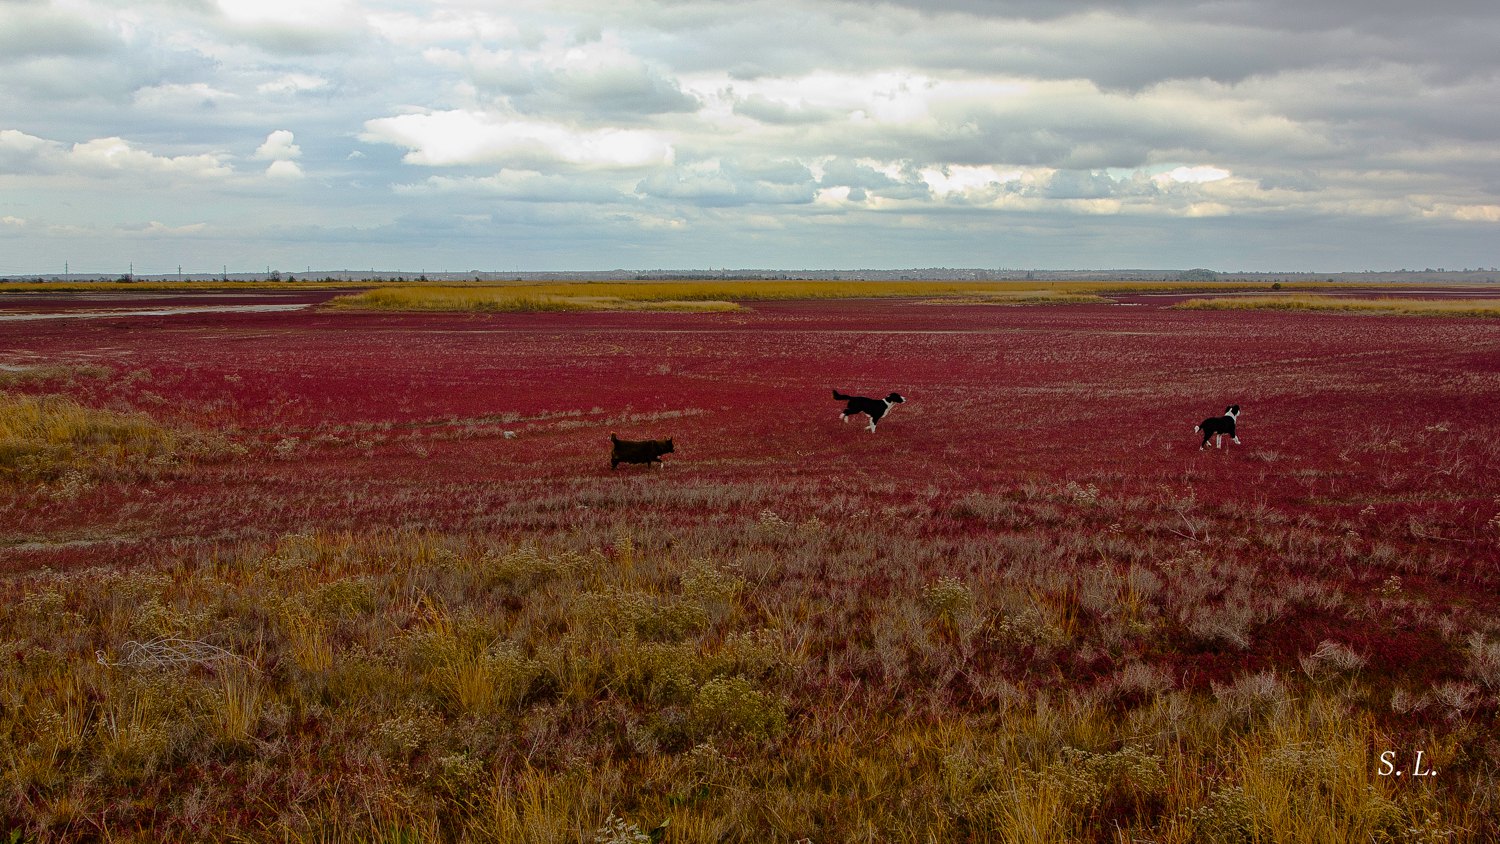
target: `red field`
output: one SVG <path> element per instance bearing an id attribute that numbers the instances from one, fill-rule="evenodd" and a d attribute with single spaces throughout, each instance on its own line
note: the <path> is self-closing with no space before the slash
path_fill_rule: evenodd
<path id="1" fill-rule="evenodd" d="M 545 550 L 688 561 L 707 559 L 744 579 L 732 623 L 777 632 L 799 666 L 763 688 L 785 696 L 780 752 L 852 710 L 881 723 L 940 724 L 946 711 L 971 720 L 1041 696 L 1091 695 L 1125 735 L 1131 712 L 1170 692 L 1226 702 L 1237 682 L 1267 670 L 1332 697 L 1382 741 L 1429 748 L 1453 768 L 1433 785 L 1369 779 L 1407 824 L 1446 823 L 1453 841 L 1495 833 L 1499 753 L 1491 736 L 1500 676 L 1485 647 L 1500 635 L 1500 324 L 1484 320 L 1165 310 L 1171 298 L 1135 297 L 1128 304 L 1016 307 L 853 301 L 769 303 L 725 314 L 577 313 L 467 316 L 248 312 L 0 322 L 0 390 L 68 395 L 89 408 L 141 412 L 168 428 L 210 433 L 244 449 L 145 471 L 102 471 L 62 493 L 57 483 L 0 483 L 0 591 L 20 600 L 48 578 L 102 566 L 179 572 L 270 554 L 294 534 L 345 549 L 427 535 L 474 554 L 533 543 Z M 906 840 L 878 810 L 881 790 L 826 793 L 796 818 L 651 798 L 616 782 L 594 804 L 647 827 L 674 811 L 678 840 L 714 840 L 686 815 L 758 819 L 728 840 L 852 840 L 867 819 L 878 840 Z M 1218 805 L 1208 751 L 1202 768 L 1168 777 L 1180 793 L 1076 807 L 1056 835 L 1118 841 L 1106 820 L 1154 840 L 1213 840 L 1186 807 Z M 427 796 L 406 814 L 388 807 L 290 819 L 270 801 L 233 816 L 216 803 L 207 815 L 239 834 L 316 839 L 404 825 L 443 839 L 483 839 Z M 194 779 L 253 764 L 239 751 L 148 774 L 160 798 L 150 810 L 120 802 L 123 785 L 82 790 L 77 814 L 102 813 L 105 828 L 194 837 L 182 795 Z M 69 788 L 11 776 L 0 823 L 40 834 L 87 838 L 87 825 L 54 805 Z M 840 421 L 830 388 L 874 397 L 896 389 L 907 397 L 873 434 Z M 666 468 L 608 467 L 608 435 L 675 438 Z M 595 771 L 633 764 L 631 750 L 581 750 L 563 741 L 525 758 L 540 771 L 565 771 L 583 753 Z M 1241 445 L 1200 452 L 1193 425 L 1239 403 Z M 498 794 L 519 788 L 516 747 L 490 743 L 481 763 Z M 963 840 L 991 840 L 951 805 L 912 827 Z M 1317 670 L 1329 642 L 1364 660 L 1328 684 Z M 248 729 L 264 746 L 312 739 L 264 717 Z M 624 707 L 623 724 L 657 702 L 601 689 L 590 705 Z M 606 819 L 603 811 L 560 823 L 557 840 L 589 839 Z M 568 700 L 543 683 L 522 694 L 521 713 Z M 116 652 L 125 642 L 101 632 L 67 647 Z M 766 749 L 744 735 L 723 739 L 747 759 Z M 6 373 L 46 365 L 57 374 L 5 383 Z M 12 625 L 17 657 L 44 643 Z M 311 789 L 330 806 L 350 797 L 327 783 Z M 692 746 L 661 739 L 656 753 L 672 760 Z M 507 622 L 491 634 L 535 644 Z M 419 750 L 404 763 L 419 769 L 439 753 Z M 948 636 L 963 658 L 932 654 Z M 958 609 L 936 611 L 947 583 Z M 1029 639 L 1014 628 L 1026 619 L 1043 630 Z M 212 642 L 213 624 L 198 623 L 193 635 Z M 1266 840 L 1268 821 L 1241 840 Z M 710 624 L 706 649 L 727 635 Z M 952 794 L 915 798 L 940 807 Z M 1171 769 L 1171 739 L 1157 745 Z M 86 618 L 84 598 L 64 602 Z M 1370 776 L 1382 746 L 1369 745 Z"/>

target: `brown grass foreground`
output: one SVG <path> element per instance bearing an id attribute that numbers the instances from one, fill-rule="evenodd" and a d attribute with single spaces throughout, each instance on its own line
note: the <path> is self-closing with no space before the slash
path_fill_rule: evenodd
<path id="1" fill-rule="evenodd" d="M 1099 689 L 1045 690 L 967 674 L 975 648 L 997 644 L 1038 653 L 1075 646 L 1073 622 L 1043 602 L 1027 609 L 992 606 L 968 583 L 949 577 L 883 601 L 872 620 L 869 667 L 814 646 L 809 612 L 762 586 L 778 565 L 773 555 L 753 569 L 645 550 L 624 533 L 610 549 L 584 553 L 423 534 L 368 536 L 294 535 L 153 571 L 42 572 L 9 580 L 0 610 L 0 808 L 22 834 L 59 840 L 170 840 L 604 842 L 674 841 L 1119 841 L 1196 842 L 1457 841 L 1490 799 L 1435 802 L 1433 791 L 1378 774 L 1373 750 L 1394 744 L 1360 708 L 1359 657 L 1333 648 L 1304 662 L 1305 678 L 1265 670 L 1201 692 L 1181 690 L 1160 670 L 1138 663 Z M 756 529 L 769 548 L 803 554 L 824 541 L 822 525 L 788 523 L 767 512 Z M 880 706 L 824 679 L 852 668 L 905 678 L 865 690 Z M 1426 744 L 1428 765 L 1445 768 L 1463 753 L 1459 735 Z M 1121 592 L 1121 624 L 1141 623 L 1149 583 Z M 949 700 L 955 687 L 969 687 L 967 706 Z"/>
<path id="2" fill-rule="evenodd" d="M 1491 299 L 1439 300 L 1411 298 L 1353 298 L 1311 295 L 1288 295 L 1284 296 L 1253 296 L 1230 298 L 1191 299 L 1174 307 L 1187 310 L 1226 310 L 1261 309 L 1295 311 L 1318 311 L 1376 315 L 1471 317 L 1500 317 L 1500 300 Z"/>

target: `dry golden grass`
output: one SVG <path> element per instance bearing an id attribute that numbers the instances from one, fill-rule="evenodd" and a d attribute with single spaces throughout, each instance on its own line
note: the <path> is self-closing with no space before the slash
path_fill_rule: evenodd
<path id="1" fill-rule="evenodd" d="M 0 366 L 0 388 L 22 385 L 29 385 L 50 382 L 72 382 L 83 379 L 103 379 L 114 373 L 109 367 L 93 364 L 43 364 L 30 366 L 16 366 L 6 365 Z"/>
<path id="2" fill-rule="evenodd" d="M 401 282 L 343 281 L 314 281 L 310 279 L 301 281 L 140 281 L 120 283 L 106 281 L 84 282 L 0 282 L 0 293 L 32 293 L 117 292 L 121 293 L 142 292 L 188 292 L 214 290 L 261 290 L 290 291 L 336 287 L 361 288 L 382 283 L 406 283 Z"/>
<path id="3" fill-rule="evenodd" d="M 689 281 L 683 282 L 632 282 L 390 287 L 340 297 L 329 303 L 330 307 L 379 310 L 499 312 L 508 311 L 614 310 L 733 310 L 738 302 L 862 298 L 909 298 L 989 304 L 1078 304 L 1107 302 L 1099 293 L 1132 291 L 1139 285 L 1114 287 L 1104 283 L 1040 284 L 1033 282 L 954 282 Z"/>
<path id="4" fill-rule="evenodd" d="M 1372 750 L 1394 745 L 1351 693 L 1271 671 L 1244 674 L 1209 691 L 1178 690 L 1170 679 L 1141 685 L 1129 706 L 1096 693 L 1001 686 L 983 705 L 933 708 L 921 703 L 942 681 L 909 677 L 910 706 L 872 707 L 850 699 L 860 689 L 819 679 L 833 655 L 807 652 L 808 632 L 787 621 L 771 589 L 734 567 L 640 550 L 623 534 L 609 553 L 546 552 L 529 545 L 496 548 L 474 538 L 398 534 L 361 537 L 294 534 L 269 547 L 244 546 L 161 573 L 97 568 L 69 573 L 40 572 L 6 581 L 0 611 L 0 803 L 37 840 L 154 840 L 644 842 L 662 822 L 674 843 L 840 840 L 1003 842 L 1026 841 L 1462 841 L 1477 809 L 1378 774 Z M 870 621 L 896 659 L 961 667 L 962 630 L 987 626 L 970 585 L 951 578 L 928 586 L 919 601 L 892 599 Z M 1463 752 L 1455 741 L 1432 740 L 1427 760 L 1445 771 Z M 177 642 L 173 660 L 149 665 L 136 658 L 143 643 Z M 142 786 L 162 802 L 139 804 Z"/>
<path id="5" fill-rule="evenodd" d="M 177 445 L 178 437 L 143 415 L 118 413 L 87 408 L 70 399 L 60 396 L 37 396 L 0 393 L 0 477 L 47 479 L 56 477 L 71 469 L 82 470 L 101 464 L 119 464 L 171 454 Z"/>
<path id="6" fill-rule="evenodd" d="M 1500 317 L 1500 300 L 1492 299 L 1438 300 L 1408 298 L 1352 298 L 1312 295 L 1254 296 L 1228 298 L 1191 299 L 1174 307 L 1189 310 L 1241 310 L 1254 309 L 1332 312 L 1373 315 L 1484 317 Z"/>
<path id="7" fill-rule="evenodd" d="M 731 311 L 739 306 L 727 301 L 697 298 L 689 291 L 667 291 L 687 294 L 667 298 L 651 295 L 652 291 L 625 291 L 643 295 L 617 295 L 613 287 L 549 285 L 545 286 L 476 286 L 463 287 L 435 286 L 381 288 L 341 297 L 329 303 L 331 307 L 372 310 L 470 312 L 525 312 L 615 310 L 692 311 Z"/>
<path id="8" fill-rule="evenodd" d="M 1108 296 L 1138 293 L 1252 292 L 1273 290 L 1271 282 L 999 281 L 896 281 L 728 280 L 724 281 L 628 281 L 556 283 L 501 283 L 393 285 L 338 297 L 324 307 L 370 310 L 474 312 L 505 312 L 587 310 L 731 310 L 740 302 L 864 298 L 910 298 L 934 302 L 1015 305 L 1048 304 L 1096 304 L 1109 301 Z M 1284 283 L 1276 289 L 1327 289 L 1326 283 Z"/>

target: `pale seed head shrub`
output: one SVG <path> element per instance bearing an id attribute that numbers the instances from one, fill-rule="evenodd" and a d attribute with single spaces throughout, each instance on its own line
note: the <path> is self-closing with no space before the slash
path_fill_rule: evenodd
<path id="1" fill-rule="evenodd" d="M 311 594 L 309 603 L 314 611 L 321 616 L 331 619 L 345 619 L 373 612 L 377 605 L 375 580 L 368 576 L 353 576 L 332 581 L 316 587 Z"/>
<path id="2" fill-rule="evenodd" d="M 645 638 L 666 641 L 678 641 L 707 627 L 710 619 L 707 610 L 695 600 L 619 590 L 611 590 L 606 592 L 585 593 L 578 598 L 577 618 L 587 625 L 620 633 L 631 631 Z"/>
<path id="3" fill-rule="evenodd" d="M 751 680 L 773 683 L 788 680 L 801 661 L 798 656 L 788 650 L 782 636 L 773 630 L 761 628 L 749 631 L 737 631 L 729 634 L 716 652 L 711 655 L 710 662 L 715 673 L 738 675 Z"/>
<path id="4" fill-rule="evenodd" d="M 582 571 L 586 567 L 583 558 L 577 555 L 543 555 L 534 545 L 524 545 L 503 553 L 489 552 L 482 556 L 477 564 L 480 583 L 484 588 L 506 588 L 518 594 L 522 594 L 548 581 Z"/>
<path id="5" fill-rule="evenodd" d="M 1248 844 L 1260 840 L 1261 835 L 1253 814 L 1251 802 L 1241 786 L 1231 786 L 1215 790 L 1205 805 L 1191 809 L 1187 815 L 1194 832 L 1194 840 L 1212 844 Z"/>
<path id="6" fill-rule="evenodd" d="M 1064 490 L 1064 496 L 1079 505 L 1090 506 L 1097 504 L 1100 499 L 1100 489 L 1094 484 L 1080 485 L 1075 481 L 1069 481 Z"/>
<path id="7" fill-rule="evenodd" d="M 694 560 L 681 575 L 682 593 L 688 598 L 703 604 L 717 603 L 721 604 L 729 602 L 745 588 L 745 581 L 735 573 L 717 567 L 705 560 Z"/>
<path id="8" fill-rule="evenodd" d="M 1139 807 L 1162 797 L 1167 786 L 1167 777 L 1162 758 L 1134 746 L 1127 746 L 1118 751 L 1107 753 L 1095 753 L 1076 748 L 1064 748 L 1058 760 L 1047 766 L 1035 776 L 1050 783 L 1064 803 L 1075 813 L 1088 814 L 1103 805 Z"/>
<path id="9" fill-rule="evenodd" d="M 686 704 L 691 702 L 699 684 L 708 676 L 709 670 L 695 643 L 640 642 L 629 636 L 619 643 L 613 654 L 614 677 L 609 685 L 615 692 L 629 699 L 645 703 L 664 704 Z"/>
<path id="10" fill-rule="evenodd" d="M 971 616 L 975 609 L 975 598 L 971 589 L 960 579 L 948 575 L 924 587 L 922 591 L 923 603 L 930 617 L 939 624 L 949 626 L 957 624 Z"/>
<path id="11" fill-rule="evenodd" d="M 769 693 L 758 690 L 747 680 L 737 677 L 719 677 L 708 681 L 698 690 L 691 707 L 692 726 L 699 736 L 725 735 L 753 740 L 766 740 L 780 735 L 786 729 L 787 717 L 783 703 Z"/>
<path id="12" fill-rule="evenodd" d="M 1037 606 L 1029 606 L 1017 613 L 1006 615 L 997 620 L 993 626 L 993 639 L 1002 646 L 1023 646 L 1035 648 L 1042 653 L 1051 652 L 1066 645 L 1070 639 L 1069 633 L 1059 625 L 1050 613 Z"/>
<path id="13" fill-rule="evenodd" d="M 605 821 L 595 832 L 593 840 L 596 844 L 652 844 L 652 838 L 640 830 L 639 826 L 618 817 L 611 811 Z"/>

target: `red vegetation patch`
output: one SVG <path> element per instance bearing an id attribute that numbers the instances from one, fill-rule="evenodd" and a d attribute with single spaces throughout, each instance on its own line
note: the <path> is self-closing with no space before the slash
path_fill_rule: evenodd
<path id="1" fill-rule="evenodd" d="M 880 593 L 887 567 L 900 567 L 899 583 L 953 574 L 984 582 L 1016 562 L 1019 537 L 1035 555 L 1065 537 L 1098 536 L 1103 564 L 1162 567 L 1164 560 L 1112 554 L 1106 540 L 1202 550 L 1226 565 L 1249 566 L 1263 590 L 1286 578 L 1310 578 L 1362 596 L 1392 576 L 1438 605 L 1481 603 L 1497 583 L 1495 397 L 1500 361 L 1491 326 L 1458 321 L 1265 313 L 1184 313 L 1148 306 L 995 307 L 844 301 L 764 304 L 731 314 L 386 315 L 309 312 L 21 322 L 7 325 L 4 362 L 108 365 L 114 376 L 22 387 L 61 390 L 96 406 L 143 410 L 165 422 L 222 432 L 251 449 L 249 456 L 136 486 L 98 485 L 66 507 L 37 506 L 27 490 L 6 489 L 6 569 L 152 560 L 164 543 L 202 547 L 302 530 L 434 529 L 605 541 L 621 529 L 645 531 L 718 554 L 736 554 L 734 536 L 716 542 L 712 525 L 759 518 L 761 510 L 890 539 L 857 570 L 837 571 L 835 555 L 808 572 L 785 572 L 817 594 Z M 839 422 L 832 387 L 870 396 L 898 389 L 907 397 L 874 434 Z M 608 469 L 609 431 L 633 438 L 675 437 L 665 470 Z M 1241 446 L 1200 453 L 1192 425 L 1231 402 L 1241 404 Z M 1254 635 L 1255 629 L 1294 631 L 1270 618 L 1240 632 L 1256 644 L 1232 663 L 1291 649 Z M 1219 652 L 1238 635 L 1199 636 L 1201 650 Z M 1367 644 L 1417 654 L 1395 634 Z M 1385 625 L 1340 614 L 1336 627 Z M 834 625 L 859 624 L 858 601 Z M 1306 619 L 1310 610 L 1288 608 L 1278 618 Z"/>

